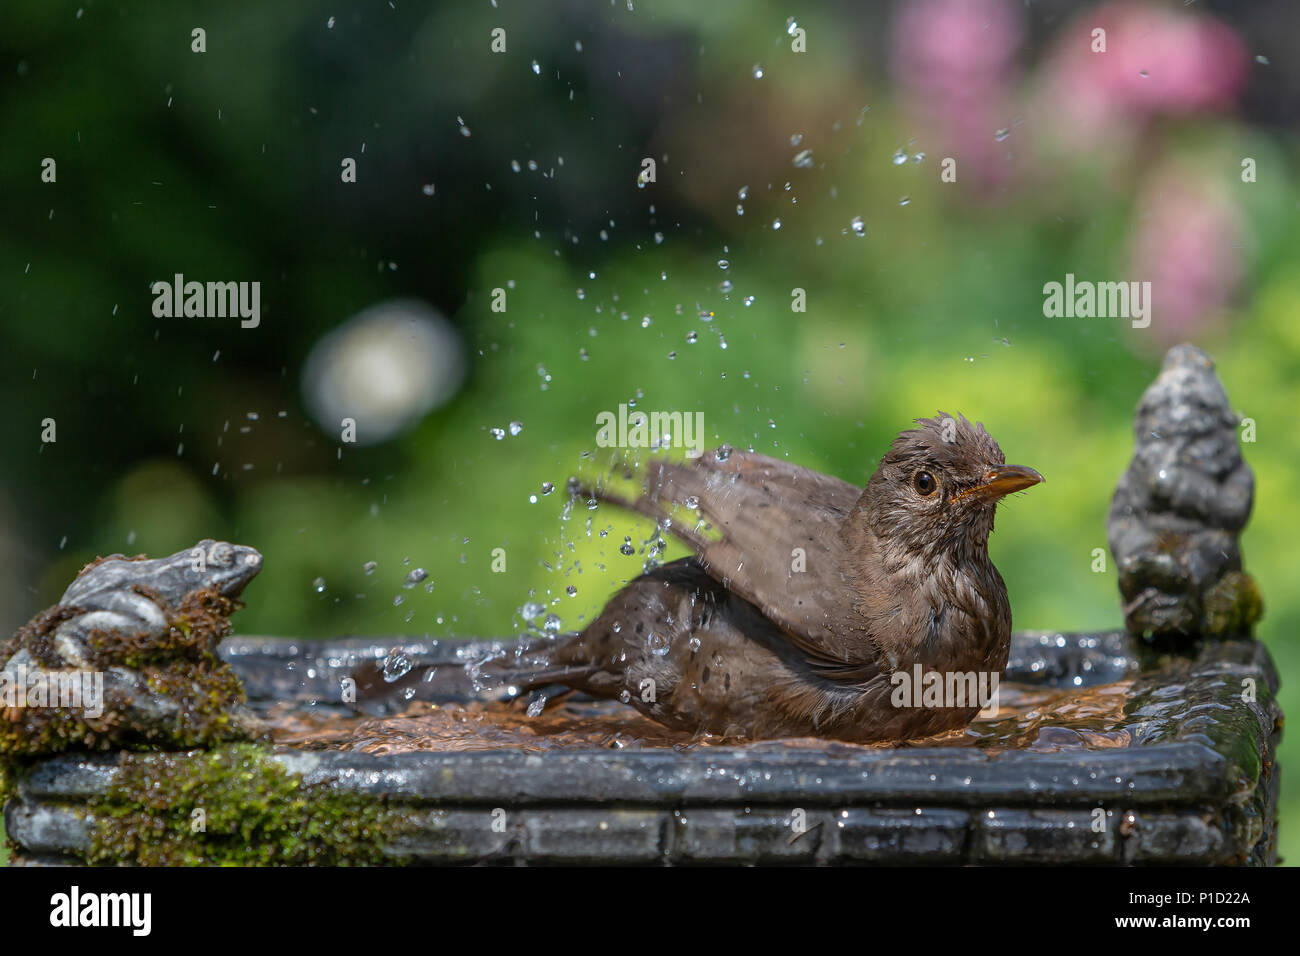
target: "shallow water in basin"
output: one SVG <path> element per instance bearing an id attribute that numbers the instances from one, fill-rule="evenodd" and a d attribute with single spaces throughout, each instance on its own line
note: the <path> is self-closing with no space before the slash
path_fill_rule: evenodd
<path id="1" fill-rule="evenodd" d="M 621 702 L 571 699 L 555 701 L 536 717 L 527 715 L 527 701 L 447 703 L 412 702 L 401 715 L 374 718 L 303 706 L 276 705 L 267 712 L 277 742 L 303 749 L 343 750 L 380 755 L 420 751 L 454 751 L 516 749 L 537 752 L 559 749 L 680 748 L 742 744 L 753 749 L 806 747 L 824 750 L 830 747 L 880 749 L 898 744 L 871 745 L 835 743 L 813 738 L 754 741 L 694 736 L 668 729 Z M 999 712 L 995 718 L 978 718 L 965 730 L 908 742 L 904 746 L 972 746 L 987 750 L 1017 749 L 1046 752 L 1068 749 L 1099 749 L 1131 746 L 1135 741 L 1131 718 L 1134 680 L 1069 689 L 1001 683 Z M 1141 720 L 1149 728 L 1150 713 Z"/>

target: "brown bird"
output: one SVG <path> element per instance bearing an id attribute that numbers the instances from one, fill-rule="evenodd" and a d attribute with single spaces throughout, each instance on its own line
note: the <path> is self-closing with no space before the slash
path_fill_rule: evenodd
<path id="1" fill-rule="evenodd" d="M 921 737 L 965 726 L 981 707 L 968 697 L 968 706 L 896 706 L 897 673 L 912 681 L 917 667 L 940 674 L 1001 674 L 1010 651 L 1011 615 L 1005 584 L 988 556 L 987 545 L 999 499 L 1044 480 L 1033 468 L 1006 465 L 1002 450 L 981 425 L 942 413 L 897 436 L 864 490 L 838 479 L 783 461 L 724 447 L 685 464 L 658 462 L 650 465 L 640 497 L 626 501 L 597 487 L 595 497 L 655 518 L 694 549 L 697 556 L 670 563 L 630 581 L 582 632 L 529 644 L 513 657 L 481 668 L 519 689 L 559 683 L 600 697 L 619 698 L 673 729 L 730 737 L 822 736 L 860 742 Z"/>

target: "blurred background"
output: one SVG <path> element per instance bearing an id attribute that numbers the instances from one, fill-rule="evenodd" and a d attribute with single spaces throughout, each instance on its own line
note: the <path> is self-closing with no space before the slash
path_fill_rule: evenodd
<path id="1" fill-rule="evenodd" d="M 1191 340 L 1212 353 L 1234 406 L 1256 422 L 1256 441 L 1242 447 L 1257 476 L 1255 515 L 1242 547 L 1267 601 L 1261 631 L 1285 676 L 1283 708 L 1300 713 L 1300 591 L 1294 587 L 1300 519 L 1300 185 L 1297 181 L 1300 6 L 1289 0 L 1250 3 L 969 0 L 702 3 L 697 0 L 186 3 L 20 1 L 0 7 L 0 120 L 5 211 L 0 219 L 0 621 L 6 634 L 55 600 L 83 564 L 102 553 L 166 555 L 210 536 L 257 546 L 267 559 L 235 624 L 242 633 L 466 636 L 581 627 L 623 581 L 682 551 L 627 515 L 569 500 L 566 478 L 609 463 L 596 441 L 596 415 L 620 408 L 704 413 L 706 447 L 727 442 L 864 483 L 890 439 L 914 418 L 943 410 L 983 421 L 1012 461 L 1042 470 L 1049 483 L 1003 507 L 990 549 L 1009 586 L 1016 628 L 1095 629 L 1121 625 L 1114 567 L 1093 571 L 1112 491 L 1132 452 L 1132 413 L 1168 345 Z M 1043 285 L 1070 274 L 1093 281 L 1151 281 L 1154 321 L 1043 317 Z M 155 316 L 152 282 L 260 282 L 260 320 Z M 1283 856 L 1300 860 L 1300 740 L 1283 741 Z"/>

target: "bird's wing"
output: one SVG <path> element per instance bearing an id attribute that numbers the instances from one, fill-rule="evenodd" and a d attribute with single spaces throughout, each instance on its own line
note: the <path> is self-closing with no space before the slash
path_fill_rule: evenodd
<path id="1" fill-rule="evenodd" d="M 753 453 L 719 448 L 687 462 L 654 461 L 647 467 L 640 495 L 623 497 L 607 486 L 590 491 L 597 498 L 670 523 L 667 530 L 692 546 L 708 574 L 760 609 L 764 615 L 780 626 L 816 667 L 841 680 L 858 679 L 866 666 L 874 672 L 875 655 L 866 634 L 853 632 L 845 625 L 854 602 L 845 579 L 841 527 L 859 498 L 862 490 L 844 481 L 797 465 Z"/>

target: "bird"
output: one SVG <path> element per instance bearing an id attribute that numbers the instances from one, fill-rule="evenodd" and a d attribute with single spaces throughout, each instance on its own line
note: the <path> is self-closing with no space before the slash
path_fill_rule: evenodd
<path id="1" fill-rule="evenodd" d="M 983 705 L 979 700 L 940 698 L 920 707 L 920 687 L 900 705 L 899 686 L 916 675 L 999 675 L 1008 661 L 1012 618 L 1007 589 L 987 550 L 997 505 L 1006 496 L 1044 481 L 1033 468 L 1006 464 L 1002 450 L 981 424 L 941 412 L 896 436 L 864 488 L 787 461 L 724 446 L 683 462 L 658 459 L 647 465 L 639 494 L 623 496 L 608 482 L 585 490 L 599 501 L 650 517 L 693 550 L 692 556 L 661 565 L 629 581 L 582 631 L 529 642 L 477 669 L 480 675 L 492 674 L 516 693 L 557 684 L 601 698 L 619 699 L 666 726 L 697 736 L 750 739 L 820 737 L 860 743 L 921 738 L 965 727 Z"/>

